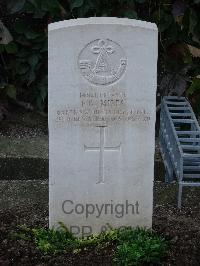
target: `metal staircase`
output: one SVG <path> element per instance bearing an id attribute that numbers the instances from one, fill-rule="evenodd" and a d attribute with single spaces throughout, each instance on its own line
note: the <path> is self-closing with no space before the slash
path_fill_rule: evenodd
<path id="1" fill-rule="evenodd" d="M 166 172 L 165 179 L 166 182 L 172 182 L 174 179 L 174 175 L 176 176 L 179 185 L 178 200 L 178 208 L 181 208 L 182 198 L 182 190 L 184 186 L 200 186 L 200 128 L 197 120 L 191 106 L 185 97 L 168 96 L 163 98 L 161 105 L 160 126 L 160 147 L 161 153 L 165 167 Z"/>

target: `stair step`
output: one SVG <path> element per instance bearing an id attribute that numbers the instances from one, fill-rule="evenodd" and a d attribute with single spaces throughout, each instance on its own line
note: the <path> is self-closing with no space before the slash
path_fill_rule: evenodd
<path id="1" fill-rule="evenodd" d="M 199 146 L 195 145 L 187 145 L 181 144 L 182 149 L 187 150 L 200 150 L 200 146 L 198 145 Z"/>
<path id="2" fill-rule="evenodd" d="M 168 105 L 181 106 L 188 106 L 187 102 L 180 102 L 170 101 L 166 101 L 167 106 Z"/>
<path id="3" fill-rule="evenodd" d="M 200 138 L 179 138 L 179 141 L 182 142 L 200 142 Z"/>
<path id="4" fill-rule="evenodd" d="M 166 96 L 165 99 L 169 100 L 182 101 L 180 100 L 185 101 L 185 97 L 181 96 L 182 97 L 172 96 Z"/>
<path id="5" fill-rule="evenodd" d="M 181 118 L 183 119 L 173 119 L 171 120 L 175 123 L 185 123 L 183 124 L 188 123 L 190 123 L 188 124 L 193 123 L 196 121 L 193 119 L 187 119 Z"/>
<path id="6" fill-rule="evenodd" d="M 183 157 L 188 159 L 188 157 L 191 158 L 191 159 L 197 157 L 195 158 L 200 158 L 200 154 L 193 154 L 185 153 L 184 152 Z"/>
<path id="7" fill-rule="evenodd" d="M 189 171 L 189 170 L 194 171 L 200 171 L 200 165 L 193 166 L 189 166 L 185 165 L 183 167 L 184 170 Z"/>
<path id="8" fill-rule="evenodd" d="M 181 111 L 190 110 L 190 107 L 168 107 L 169 110 L 176 110 L 174 111 L 180 110 Z"/>
<path id="9" fill-rule="evenodd" d="M 179 135 L 196 135 L 200 136 L 200 131 L 190 131 L 186 130 L 188 131 L 177 131 L 175 132 Z"/>
<path id="10" fill-rule="evenodd" d="M 187 173 L 189 174 L 183 174 L 183 178 L 200 178 L 200 173 L 196 174 L 191 174 Z"/>
<path id="11" fill-rule="evenodd" d="M 170 112 L 171 117 L 192 117 L 192 114 L 190 113 L 183 113 L 185 112 L 181 113 L 172 113 Z"/>

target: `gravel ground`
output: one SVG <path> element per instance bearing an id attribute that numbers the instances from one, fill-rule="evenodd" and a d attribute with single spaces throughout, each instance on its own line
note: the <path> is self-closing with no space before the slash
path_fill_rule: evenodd
<path id="1" fill-rule="evenodd" d="M 0 121 L 0 136 L 3 136 L 9 138 L 14 138 L 18 139 L 25 138 L 44 137 L 48 134 L 47 115 L 41 115 L 40 113 L 28 111 L 23 109 L 24 108 L 9 106 L 7 116 L 5 120 Z"/>
<path id="2" fill-rule="evenodd" d="M 63 265 L 100 265 L 104 266 L 108 265 L 112 265 L 112 250 L 109 248 L 98 254 L 95 250 L 77 255 L 67 254 L 55 257 L 51 256 L 42 256 L 32 243 L 22 240 L 13 240 L 10 238 L 11 232 L 17 231 L 17 226 L 24 224 L 29 227 L 48 226 L 48 185 L 47 181 L 1 181 L 0 186 L 0 266 L 20 266 L 24 265 L 28 266 Z M 180 211 L 176 207 L 177 185 L 174 183 L 169 185 L 156 181 L 154 191 L 154 206 L 153 229 L 165 236 L 169 240 L 170 246 L 168 256 L 165 260 L 162 265 L 178 265 L 193 266 L 200 265 L 200 204 L 199 200 L 200 194 L 200 189 L 196 188 L 185 188 L 183 198 L 183 207 Z"/>

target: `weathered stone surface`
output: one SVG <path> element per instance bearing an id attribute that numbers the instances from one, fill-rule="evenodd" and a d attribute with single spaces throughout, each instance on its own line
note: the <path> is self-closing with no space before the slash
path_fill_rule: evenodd
<path id="1" fill-rule="evenodd" d="M 66 21 L 51 24 L 49 28 L 49 117 L 50 151 L 50 226 L 56 225 L 60 221 L 64 222 L 74 233 L 81 234 L 98 232 L 110 227 L 131 226 L 144 226 L 151 227 L 152 221 L 153 189 L 153 180 L 155 137 L 156 75 L 157 57 L 157 27 L 153 24 L 135 20 L 111 18 L 91 18 Z"/>

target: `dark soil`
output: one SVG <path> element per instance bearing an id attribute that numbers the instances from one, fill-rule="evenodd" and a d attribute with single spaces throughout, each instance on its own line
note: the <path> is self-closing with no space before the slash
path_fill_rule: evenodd
<path id="1" fill-rule="evenodd" d="M 77 255 L 68 253 L 58 256 L 43 256 L 36 248 L 34 244 L 24 240 L 20 240 L 12 239 L 13 232 L 18 231 L 17 226 L 24 224 L 29 227 L 48 227 L 48 200 L 46 196 L 44 201 L 41 205 L 38 195 L 38 202 L 29 201 L 21 203 L 21 207 L 13 206 L 3 208 L 0 212 L 0 263 L 1 266 L 20 266 L 24 265 L 29 266 L 60 265 L 72 265 L 76 266 L 83 265 L 100 265 L 104 266 L 109 265 L 113 265 L 112 261 L 113 247 L 111 246 L 99 253 L 95 250 L 91 250 Z M 185 189 L 184 194 L 183 206 L 181 210 L 177 210 L 176 203 L 177 184 L 167 185 L 161 182 L 156 182 L 154 193 L 155 197 L 153 223 L 153 229 L 166 238 L 169 242 L 169 252 L 162 265 L 200 266 L 200 205 L 199 201 L 200 191 L 198 188 L 191 188 Z M 46 186 L 45 191 L 48 191 Z"/>

